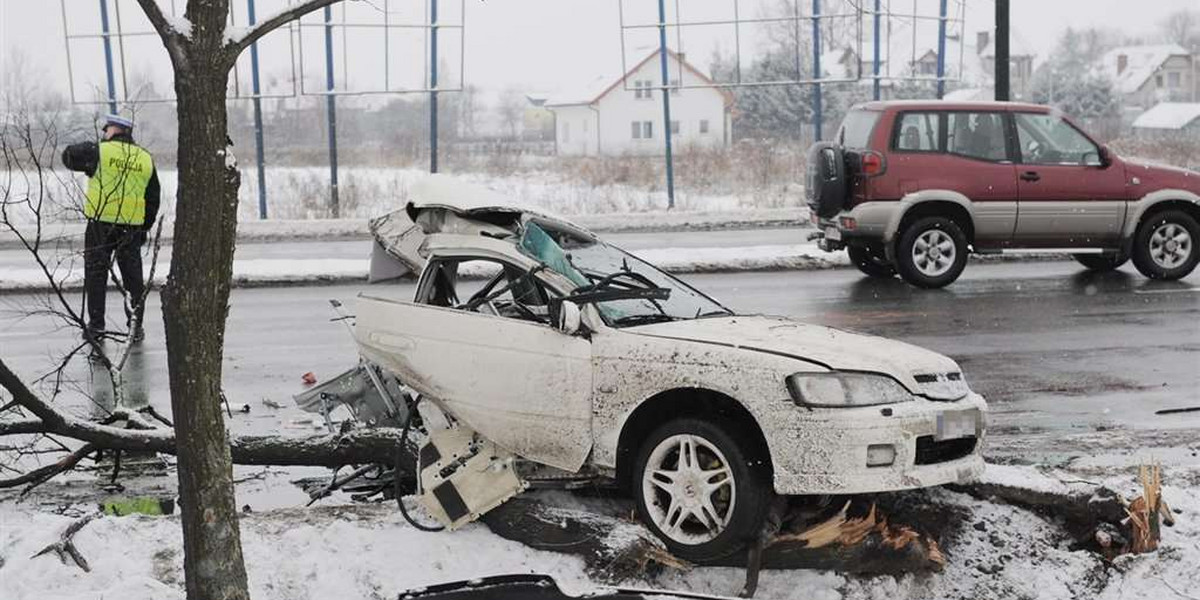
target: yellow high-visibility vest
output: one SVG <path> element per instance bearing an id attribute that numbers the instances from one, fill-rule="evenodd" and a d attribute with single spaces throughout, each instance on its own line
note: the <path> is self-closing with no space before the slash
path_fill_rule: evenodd
<path id="1" fill-rule="evenodd" d="M 128 225 L 143 225 L 145 220 L 145 194 L 154 170 L 153 160 L 149 152 L 131 143 L 111 140 L 99 143 L 99 161 L 95 174 L 89 179 L 86 197 L 85 214 L 87 218 L 109 223 Z"/>

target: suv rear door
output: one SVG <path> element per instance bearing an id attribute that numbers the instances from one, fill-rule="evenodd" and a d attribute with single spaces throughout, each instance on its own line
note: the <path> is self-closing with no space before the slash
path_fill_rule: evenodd
<path id="1" fill-rule="evenodd" d="M 1118 241 L 1124 221 L 1128 197 L 1123 170 L 1118 166 L 1102 166 L 1098 146 L 1063 117 L 1050 113 L 1013 112 L 1013 125 L 1019 148 L 1019 216 L 1014 241 L 1021 246 L 1069 247 L 1112 246 Z"/>

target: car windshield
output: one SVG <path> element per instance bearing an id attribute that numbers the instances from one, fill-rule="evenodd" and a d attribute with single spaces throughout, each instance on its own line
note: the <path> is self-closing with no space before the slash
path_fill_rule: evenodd
<path id="1" fill-rule="evenodd" d="M 681 281 L 626 252 L 599 241 L 552 235 L 535 223 L 527 223 L 519 247 L 522 252 L 570 280 L 580 288 L 595 286 L 616 290 L 656 289 L 669 291 L 669 295 L 664 299 L 621 299 L 598 301 L 593 303 L 608 322 L 616 327 L 734 314 L 730 310 Z"/>

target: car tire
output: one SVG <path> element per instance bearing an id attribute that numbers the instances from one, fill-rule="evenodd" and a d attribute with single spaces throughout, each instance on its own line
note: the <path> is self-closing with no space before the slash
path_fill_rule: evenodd
<path id="1" fill-rule="evenodd" d="M 697 563 L 717 561 L 743 549 L 760 534 L 773 494 L 768 463 L 738 440 L 752 439 L 746 432 L 738 431 L 731 434 L 730 427 L 695 418 L 680 418 L 665 423 L 646 438 L 639 450 L 631 483 L 638 514 L 644 524 L 678 557 Z M 698 460 L 680 462 L 685 455 Z M 705 484 L 711 489 L 696 489 Z M 701 474 L 706 471 L 712 473 L 706 477 Z"/>
<path id="2" fill-rule="evenodd" d="M 1200 259 L 1200 250 L 1196 244 L 1200 242 L 1200 227 L 1195 218 L 1181 210 L 1165 210 L 1144 219 L 1137 229 L 1134 238 L 1132 257 L 1135 268 L 1150 279 L 1175 280 L 1184 277 L 1192 272 Z"/>
<path id="3" fill-rule="evenodd" d="M 887 279 L 895 276 L 896 270 L 884 257 L 868 248 L 859 246 L 848 246 L 847 252 L 851 262 L 861 272 L 869 277 Z"/>
<path id="4" fill-rule="evenodd" d="M 844 149 L 834 142 L 817 142 L 810 147 L 807 157 L 806 199 L 811 211 L 826 219 L 836 216 L 845 206 L 849 190 Z"/>
<path id="5" fill-rule="evenodd" d="M 1089 270 L 1099 272 L 1106 272 L 1115 270 L 1126 263 L 1130 258 L 1123 253 L 1111 254 L 1113 253 L 1104 253 L 1102 254 L 1072 254 L 1073 258 L 1082 265 Z"/>
<path id="6" fill-rule="evenodd" d="M 924 288 L 939 288 L 950 284 L 960 276 L 966 264 L 968 251 L 967 239 L 960 226 L 948 217 L 922 217 L 908 225 L 901 233 L 897 248 L 896 269 L 903 279 L 913 285 Z"/>

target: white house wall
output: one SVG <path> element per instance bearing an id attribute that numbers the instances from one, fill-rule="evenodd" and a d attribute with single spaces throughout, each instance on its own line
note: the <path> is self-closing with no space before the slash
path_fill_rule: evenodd
<path id="1" fill-rule="evenodd" d="M 634 81 L 651 81 L 656 86 L 661 84 L 660 64 L 657 56 L 645 63 L 627 79 L 629 90 L 620 84 L 597 103 L 600 114 L 600 151 L 605 154 L 659 154 L 664 150 L 664 126 L 661 95 L 659 90 L 652 91 L 649 98 L 635 98 Z M 720 147 L 725 144 L 725 97 L 720 90 L 712 88 L 680 89 L 671 96 L 671 119 L 680 123 L 680 132 L 672 137 L 673 145 L 681 149 L 690 146 Z M 652 139 L 633 139 L 632 123 L 636 121 L 652 121 L 653 135 Z M 684 85 L 697 85 L 706 83 L 693 72 L 685 68 L 682 73 Z M 708 134 L 699 134 L 701 120 L 708 120 Z"/>
<path id="2" fill-rule="evenodd" d="M 652 90 L 647 98 L 637 98 L 633 89 L 635 81 L 648 81 L 657 87 L 661 80 L 659 59 L 655 55 L 627 78 L 627 82 L 620 82 L 593 105 L 562 105 L 550 107 L 556 114 L 556 132 L 557 150 L 560 155 L 618 155 L 627 154 L 650 155 L 663 153 L 665 132 L 660 91 Z M 730 125 L 725 103 L 725 96 L 720 90 L 712 88 L 680 89 L 671 96 L 671 118 L 679 123 L 680 131 L 672 137 L 674 146 L 682 151 L 690 147 L 719 147 L 727 144 L 730 137 Z M 651 122 L 652 137 L 635 139 L 633 133 L 633 122 Z M 701 85 L 707 82 L 688 69 L 683 68 L 683 85 Z M 700 133 L 701 121 L 707 121 L 707 133 Z M 678 71 L 677 65 L 672 58 L 671 71 Z"/>
<path id="3" fill-rule="evenodd" d="M 597 111 L 592 106 L 584 105 L 554 107 L 556 136 L 556 150 L 559 155 L 574 156 L 592 156 L 599 154 L 599 147 Z"/>

